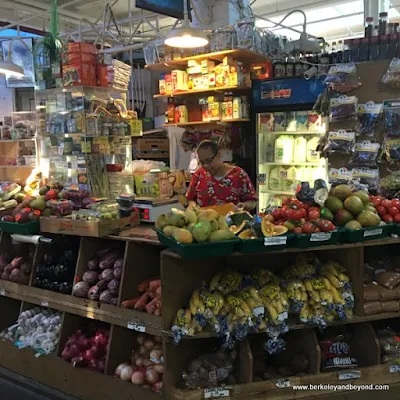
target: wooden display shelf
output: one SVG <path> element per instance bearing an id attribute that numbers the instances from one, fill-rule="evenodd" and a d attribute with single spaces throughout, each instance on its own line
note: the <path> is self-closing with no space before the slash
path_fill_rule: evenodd
<path id="1" fill-rule="evenodd" d="M 221 92 L 228 91 L 250 91 L 252 87 L 242 86 L 222 86 L 220 87 L 216 87 L 205 89 L 193 90 L 189 90 L 176 92 L 169 94 L 157 94 L 153 95 L 153 98 L 161 98 L 176 97 L 194 94 L 200 94 L 205 93 L 223 91 Z"/>
<path id="2" fill-rule="evenodd" d="M 245 49 L 235 49 L 233 50 L 229 50 L 211 53 L 208 53 L 184 58 L 177 60 L 172 60 L 172 61 L 146 65 L 145 68 L 151 70 L 159 72 L 165 72 L 170 71 L 174 69 L 183 69 L 187 68 L 187 62 L 190 60 L 195 60 L 199 61 L 204 60 L 209 60 L 213 61 L 222 62 L 223 58 L 227 56 L 231 56 L 235 60 L 242 62 L 247 65 L 254 63 L 258 63 L 269 60 L 268 56 L 255 52 Z"/>
<path id="3" fill-rule="evenodd" d="M 216 124 L 237 123 L 241 123 L 250 122 L 250 119 L 246 119 L 242 118 L 243 119 L 233 119 L 225 120 L 205 121 L 195 121 L 179 123 L 169 123 L 161 125 L 164 127 L 178 127 L 182 126 L 201 125 L 212 125 Z"/>

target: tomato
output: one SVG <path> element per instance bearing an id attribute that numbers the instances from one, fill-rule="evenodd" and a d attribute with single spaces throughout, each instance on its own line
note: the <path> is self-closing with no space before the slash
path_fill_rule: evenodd
<path id="1" fill-rule="evenodd" d="M 313 220 L 318 220 L 316 219 L 320 218 L 320 213 L 319 209 L 315 209 L 308 212 L 308 218 L 310 221 Z"/>
<path id="2" fill-rule="evenodd" d="M 320 211 L 320 208 L 313 206 L 311 207 L 309 207 L 308 212 L 313 211 Z"/>
<path id="3" fill-rule="evenodd" d="M 310 207 L 309 204 L 305 203 L 303 203 L 302 208 L 303 208 L 307 211 L 308 211 Z"/>
<path id="4" fill-rule="evenodd" d="M 370 194 L 369 196 L 369 200 L 372 202 L 374 200 L 375 196 Z"/>
<path id="5" fill-rule="evenodd" d="M 296 227 L 293 229 L 293 233 L 298 234 L 303 234 L 303 229 L 300 227 Z"/>
<path id="6" fill-rule="evenodd" d="M 385 221 L 387 223 L 391 223 L 393 222 L 393 218 L 392 216 L 387 214 L 388 215 L 384 215 L 382 218 L 384 222 Z"/>
<path id="7" fill-rule="evenodd" d="M 301 214 L 301 218 L 303 218 L 307 217 L 307 213 L 306 209 L 302 208 L 299 209 L 299 210 Z"/>
<path id="8" fill-rule="evenodd" d="M 271 216 L 276 220 L 280 219 L 282 215 L 281 214 L 281 209 L 277 209 L 279 208 L 275 209 L 271 212 Z"/>
<path id="9" fill-rule="evenodd" d="M 296 221 L 301 219 L 302 218 L 302 214 L 300 210 L 292 208 L 289 208 L 286 212 L 286 217 L 290 220 L 296 220 Z"/>
<path id="10" fill-rule="evenodd" d="M 282 218 L 286 219 L 287 217 L 286 213 L 288 209 L 288 206 L 284 205 L 286 206 L 281 207 L 281 218 Z"/>
<path id="11" fill-rule="evenodd" d="M 321 220 L 321 221 L 319 225 L 320 229 L 324 232 L 327 232 L 335 230 L 335 226 L 334 225 L 331 221 L 327 220 Z"/>
<path id="12" fill-rule="evenodd" d="M 272 216 L 274 215 L 268 214 L 263 217 L 264 221 L 273 222 L 275 221 L 274 217 Z"/>
<path id="13" fill-rule="evenodd" d="M 396 207 L 396 208 L 400 209 L 400 200 L 396 198 L 394 199 L 392 199 L 391 202 L 392 207 Z"/>
<path id="14" fill-rule="evenodd" d="M 319 227 L 315 227 L 314 231 L 315 233 L 320 232 L 321 232 L 321 229 Z"/>
<path id="15" fill-rule="evenodd" d="M 396 207 L 394 206 L 393 206 L 390 200 L 386 199 L 384 199 L 383 201 L 382 199 L 381 206 L 382 206 L 387 210 L 388 210 L 392 207 Z"/>
<path id="16" fill-rule="evenodd" d="M 387 214 L 387 211 L 385 207 L 381 205 L 382 206 L 379 206 L 376 208 L 378 213 L 381 217 Z"/>
<path id="17" fill-rule="evenodd" d="M 390 209 L 389 207 L 388 214 L 390 214 L 392 217 L 400 213 L 400 210 L 399 209 L 395 207 L 391 207 Z"/>
<path id="18" fill-rule="evenodd" d="M 303 232 L 308 234 L 311 233 L 315 232 L 315 227 L 313 223 L 309 222 L 307 222 L 303 227 Z"/>
<path id="19" fill-rule="evenodd" d="M 302 206 L 302 202 L 296 199 L 292 201 L 291 204 L 292 205 L 297 206 L 295 207 L 301 208 Z"/>
<path id="20" fill-rule="evenodd" d="M 400 214 L 398 214 L 393 217 L 393 221 L 396 223 L 400 223 Z"/>
<path id="21" fill-rule="evenodd" d="M 379 206 L 380 206 L 383 200 L 384 199 L 380 196 L 375 196 L 375 197 L 372 202 L 374 202 L 372 203 L 376 206 L 374 207 Z"/>

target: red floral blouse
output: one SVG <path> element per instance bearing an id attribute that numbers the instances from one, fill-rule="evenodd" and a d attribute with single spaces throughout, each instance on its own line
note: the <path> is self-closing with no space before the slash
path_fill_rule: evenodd
<path id="1" fill-rule="evenodd" d="M 202 167 L 195 172 L 193 176 L 187 192 L 187 197 L 189 201 L 194 201 L 201 207 L 220 204 L 231 203 L 236 204 L 248 201 L 257 201 L 257 194 L 251 182 L 247 173 L 239 167 L 235 167 L 221 180 L 216 179 Z"/>

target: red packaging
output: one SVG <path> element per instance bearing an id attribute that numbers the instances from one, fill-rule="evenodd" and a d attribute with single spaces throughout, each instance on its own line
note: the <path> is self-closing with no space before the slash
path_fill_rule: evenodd
<path id="1" fill-rule="evenodd" d="M 95 45 L 91 43 L 81 42 L 74 42 L 70 43 L 67 43 L 63 45 L 63 53 L 79 53 L 96 54 L 97 50 Z"/>
<path id="2" fill-rule="evenodd" d="M 272 65 L 271 61 L 265 61 L 265 62 L 257 64 L 251 64 L 250 69 L 251 79 L 255 79 L 259 80 L 270 79 L 272 78 Z"/>
<path id="3" fill-rule="evenodd" d="M 63 65 L 63 80 L 64 86 L 73 86 L 82 85 L 93 86 L 97 86 L 96 75 L 96 71 L 94 66 L 89 64 L 73 64 L 69 65 Z"/>
<path id="4" fill-rule="evenodd" d="M 97 80 L 98 86 L 107 87 L 108 87 L 107 67 L 107 66 L 108 65 L 97 65 Z"/>
<path id="5" fill-rule="evenodd" d="M 62 56 L 62 64 L 64 65 L 79 64 L 87 64 L 96 65 L 96 56 L 95 54 L 83 53 L 63 53 Z"/>

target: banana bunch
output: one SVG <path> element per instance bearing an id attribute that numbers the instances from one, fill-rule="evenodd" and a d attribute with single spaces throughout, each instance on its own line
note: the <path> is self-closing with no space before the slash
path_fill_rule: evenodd
<path id="1" fill-rule="evenodd" d="M 218 291 L 225 295 L 235 292 L 239 288 L 241 283 L 243 279 L 243 275 L 236 271 L 226 271 L 224 272 L 218 272 L 211 280 L 209 287 L 210 292 Z"/>
<path id="2" fill-rule="evenodd" d="M 318 262 L 316 258 L 312 256 L 308 256 L 304 253 L 298 253 L 295 258 L 295 264 L 291 266 L 283 271 L 283 277 L 288 280 L 297 279 L 302 279 L 308 277 L 315 276 L 316 272 L 316 266 Z"/>
<path id="3" fill-rule="evenodd" d="M 324 276 L 318 278 L 306 279 L 303 283 L 308 293 L 310 305 L 327 304 L 345 304 L 344 299 L 340 295 L 337 289 L 330 283 L 329 279 Z"/>
<path id="4" fill-rule="evenodd" d="M 258 292 L 254 286 L 248 286 L 238 294 L 238 297 L 244 301 L 247 305 L 251 311 L 251 317 L 254 319 L 259 319 L 264 316 L 265 310 L 262 300 Z"/>
<path id="5" fill-rule="evenodd" d="M 299 302 L 303 302 L 303 303 L 307 302 L 308 298 L 307 291 L 302 281 L 296 280 L 288 282 L 285 286 L 285 293 L 289 300 Z"/>
<path id="6" fill-rule="evenodd" d="M 261 287 L 267 285 L 265 284 L 272 283 L 279 284 L 279 278 L 272 272 L 271 271 L 264 268 L 255 268 L 250 275 L 250 278 L 257 287 Z"/>
<path id="7" fill-rule="evenodd" d="M 192 336 L 197 332 L 199 332 L 203 329 L 192 316 L 191 312 L 189 307 L 183 307 L 185 308 L 180 308 L 177 312 L 174 323 L 175 326 L 180 328 L 185 335 Z"/>
<path id="8" fill-rule="evenodd" d="M 259 291 L 260 297 L 269 317 L 269 322 L 274 325 L 277 325 L 287 319 L 288 304 L 288 300 L 286 294 L 281 291 L 279 286 L 275 284 L 269 284 L 262 287 Z"/>
<path id="9" fill-rule="evenodd" d="M 205 305 L 201 297 L 200 296 L 200 290 L 196 289 L 197 290 L 194 290 L 191 297 L 189 301 L 189 306 L 192 317 L 199 313 L 204 314 L 205 312 Z"/>
<path id="10" fill-rule="evenodd" d="M 222 309 L 223 309 L 225 304 L 225 300 L 223 296 L 220 292 L 216 291 L 212 293 L 206 290 L 200 290 L 199 293 L 199 298 L 198 307 L 200 306 L 202 310 L 202 313 L 209 317 L 215 316 L 220 314 Z M 193 301 L 193 306 L 196 306 L 196 297 Z M 192 301 L 193 294 L 191 299 Z M 202 308 L 204 305 L 204 309 Z"/>
<path id="11" fill-rule="evenodd" d="M 350 281 L 345 268 L 339 264 L 333 261 L 329 261 L 321 267 L 320 274 L 328 279 L 331 285 L 337 289 L 341 288 Z"/>

